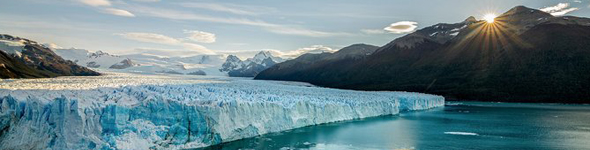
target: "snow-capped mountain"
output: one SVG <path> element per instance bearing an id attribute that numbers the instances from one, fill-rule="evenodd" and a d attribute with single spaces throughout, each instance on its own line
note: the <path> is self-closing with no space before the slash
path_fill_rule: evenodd
<path id="1" fill-rule="evenodd" d="M 78 64 L 84 66 L 101 71 L 126 72 L 148 74 L 168 74 L 201 75 L 212 75 L 223 76 L 227 74 L 218 70 L 225 59 L 223 55 L 201 55 L 186 57 L 166 57 L 154 55 L 144 54 L 115 55 L 100 51 L 92 52 L 88 50 L 71 48 L 72 49 L 55 49 L 54 51 L 61 56 Z"/>
<path id="2" fill-rule="evenodd" d="M 65 60 L 50 49 L 36 42 L 24 38 L 16 37 L 9 35 L 0 34 L 0 78 L 37 78 L 48 77 L 67 76 L 76 75 L 80 76 L 87 75 L 99 75 L 99 73 L 77 65 L 70 61 Z"/>
<path id="3" fill-rule="evenodd" d="M 123 69 L 135 66 L 133 62 L 127 58 L 114 55 L 101 51 L 93 52 L 83 49 L 69 48 L 71 49 L 55 49 L 54 51 L 65 59 L 71 60 L 79 65 L 91 68 L 104 69 Z M 128 65 L 122 65 L 118 63 L 125 63 Z"/>
<path id="4" fill-rule="evenodd" d="M 186 57 L 166 57 L 154 55 L 144 54 L 131 54 L 129 55 L 121 55 L 124 57 L 128 58 L 132 60 L 140 66 L 133 67 L 126 69 L 127 72 L 152 74 L 155 73 L 173 74 L 196 75 L 204 75 L 225 76 L 225 73 L 218 70 L 225 59 L 223 55 L 201 55 Z"/>
<path id="5" fill-rule="evenodd" d="M 223 72 L 227 72 L 229 76 L 236 77 L 253 77 L 264 70 L 274 65 L 286 61 L 283 58 L 274 56 L 268 51 L 261 51 L 254 56 L 243 61 L 236 56 L 232 55 L 227 56 L 225 63 L 224 62 L 219 70 Z"/>
<path id="6" fill-rule="evenodd" d="M 441 23 L 431 26 L 422 29 L 412 33 L 400 38 L 394 40 L 390 43 L 383 47 L 394 46 L 404 48 L 411 48 L 418 44 L 419 44 L 427 40 L 432 41 L 439 43 L 445 43 L 456 37 L 460 32 L 460 31 L 464 29 L 469 25 L 478 21 L 472 16 L 470 16 L 462 22 L 450 24 L 448 23 Z"/>
<path id="7" fill-rule="evenodd" d="M 245 62 L 249 62 L 247 61 L 253 62 L 259 64 L 263 64 L 265 60 L 269 58 L 274 62 L 281 62 L 286 61 L 283 58 L 279 57 L 273 56 L 270 51 L 262 51 L 258 53 L 252 58 L 248 58 Z"/>
<path id="8" fill-rule="evenodd" d="M 109 69 L 124 69 L 136 66 L 139 66 L 137 65 L 129 59 L 128 58 L 120 62 L 109 67 Z"/>

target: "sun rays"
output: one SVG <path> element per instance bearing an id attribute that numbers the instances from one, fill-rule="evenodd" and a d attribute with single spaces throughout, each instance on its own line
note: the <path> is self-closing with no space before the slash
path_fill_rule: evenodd
<path id="1" fill-rule="evenodd" d="M 495 19 L 495 18 L 498 16 L 492 13 L 491 13 L 489 14 L 484 15 L 483 19 L 488 23 L 494 23 Z"/>
<path id="2" fill-rule="evenodd" d="M 483 65 L 492 63 L 493 59 L 498 55 L 508 54 L 513 53 L 515 48 L 522 48 L 530 46 L 522 39 L 517 34 L 518 30 L 515 26 L 510 24 L 511 20 L 507 20 L 505 16 L 497 16 L 491 13 L 487 13 L 480 21 L 467 26 L 469 27 L 461 34 L 463 37 L 452 47 L 453 51 L 449 52 L 454 54 L 448 56 L 456 57 L 469 55 L 474 56 L 492 56 L 490 57 L 482 57 L 486 59 L 481 61 L 490 63 L 481 63 Z M 475 51 L 461 51 L 466 49 L 471 50 L 477 50 Z"/>

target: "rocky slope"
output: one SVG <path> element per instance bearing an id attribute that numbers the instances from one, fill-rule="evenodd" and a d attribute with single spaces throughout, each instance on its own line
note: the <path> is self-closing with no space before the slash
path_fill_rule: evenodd
<path id="1" fill-rule="evenodd" d="M 77 65 L 73 62 L 64 59 L 48 48 L 37 43 L 37 42 L 22 38 L 4 34 L 0 34 L 0 78 L 41 78 L 46 77 L 69 76 L 86 76 L 99 75 L 99 73 Z"/>

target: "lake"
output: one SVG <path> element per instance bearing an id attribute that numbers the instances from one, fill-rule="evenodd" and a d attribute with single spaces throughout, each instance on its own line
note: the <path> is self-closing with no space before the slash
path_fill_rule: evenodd
<path id="1" fill-rule="evenodd" d="M 264 149 L 326 149 L 349 150 L 384 149 L 537 149 L 590 149 L 590 105 L 535 104 L 467 102 L 463 103 L 450 102 L 445 107 L 426 111 L 413 112 L 390 116 L 385 116 L 327 124 L 302 128 L 245 139 L 205 148 L 203 150 Z"/>

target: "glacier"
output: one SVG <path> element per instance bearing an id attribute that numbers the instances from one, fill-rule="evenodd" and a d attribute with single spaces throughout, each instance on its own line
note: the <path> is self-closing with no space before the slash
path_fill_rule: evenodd
<path id="1" fill-rule="evenodd" d="M 62 77 L 47 79 L 10 79 L 0 81 L 0 149 L 174 149 L 197 148 L 301 127 L 361 118 L 397 114 L 401 112 L 427 109 L 444 106 L 444 98 L 440 96 L 406 92 L 374 92 L 343 90 L 317 87 L 305 83 L 274 81 L 261 81 L 242 78 L 164 75 L 136 75 L 120 73 L 108 73 L 104 76 L 92 77 Z"/>

